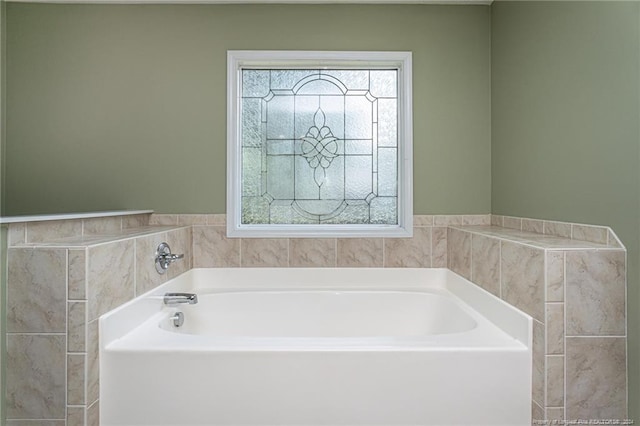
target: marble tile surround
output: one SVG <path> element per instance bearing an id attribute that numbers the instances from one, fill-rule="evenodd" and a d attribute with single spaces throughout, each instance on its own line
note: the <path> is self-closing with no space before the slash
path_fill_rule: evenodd
<path id="1" fill-rule="evenodd" d="M 414 215 L 414 235 L 409 238 L 280 238 L 263 239 L 257 238 L 227 238 L 225 215 L 153 215 L 150 219 L 151 224 L 161 225 L 173 224 L 192 225 L 193 233 L 193 267 L 427 267 L 447 267 L 447 228 L 450 224 L 489 225 L 490 215 Z"/>
<path id="2" fill-rule="evenodd" d="M 13 235 L 8 249 L 7 346 L 7 424 L 62 425 L 99 425 L 99 411 L 98 316 L 192 268 L 191 226 L 149 226 L 149 214 L 136 217 L 104 218 L 104 224 L 98 219 L 73 220 L 72 226 L 58 223 L 51 229 L 37 223 L 11 224 L 9 233 Z M 164 241 L 170 243 L 173 253 L 185 253 L 184 261 L 176 263 L 166 275 L 156 274 L 153 261 L 157 244 Z M 28 238 L 30 231 L 36 230 L 38 238 Z M 81 229 L 80 234 L 72 235 L 68 229 Z"/>
<path id="3" fill-rule="evenodd" d="M 487 215 L 415 216 L 413 238 L 317 239 L 226 239 L 225 215 L 153 215 L 125 217 L 117 220 L 86 220 L 66 225 L 55 224 L 56 229 L 32 224 L 11 224 L 9 231 L 9 243 L 16 256 L 47 256 L 47 251 L 61 254 L 54 263 L 65 276 L 67 299 L 57 302 L 53 323 L 61 305 L 68 324 L 67 331 L 45 332 L 10 331 L 8 339 L 25 354 L 7 358 L 22 371 L 29 366 L 44 364 L 51 370 L 47 378 L 16 374 L 7 401 L 14 405 L 6 411 L 12 416 L 8 424 L 26 424 L 19 419 L 43 419 L 33 424 L 98 425 L 99 390 L 97 316 L 193 267 L 237 267 L 274 266 L 297 267 L 375 266 L 394 267 L 450 267 L 492 293 L 536 315 L 533 403 L 534 419 L 556 419 L 606 414 L 611 418 L 626 416 L 626 384 L 621 388 L 621 377 L 626 377 L 626 340 L 626 332 L 619 336 L 614 325 L 624 322 L 623 310 L 618 309 L 626 272 L 624 247 L 608 228 L 567 223 Z M 149 268 L 148 250 L 160 240 L 168 240 L 174 252 L 185 252 L 187 261 L 169 275 L 155 276 Z M 534 291 L 526 298 L 517 297 L 522 289 L 510 293 L 507 266 L 510 250 L 507 242 L 520 247 L 528 256 L 521 273 L 534 278 L 523 291 Z M 109 260 L 127 265 L 116 288 L 99 278 Z M 580 265 L 578 258 L 590 265 L 595 261 L 595 270 L 576 267 L 576 272 L 591 277 L 591 285 L 584 295 L 578 285 L 572 290 L 573 265 Z M 580 316 L 580 297 L 592 300 L 589 309 L 599 311 L 605 325 L 595 326 Z M 598 280 L 613 278 L 617 292 L 598 305 Z M 591 332 L 588 336 L 565 334 L 564 313 Z M 493 223 L 512 233 L 508 235 L 494 234 L 486 229 Z M 32 348 L 52 347 L 45 358 L 42 354 L 29 358 Z M 133 229 L 159 225 L 164 229 L 138 232 Z M 13 301 L 33 299 L 33 295 L 17 295 L 14 291 Z M 47 339 L 25 343 L 24 335 Z M 595 259 L 580 258 L 579 253 L 597 254 Z M 597 260 L 599 252 L 609 252 L 609 259 Z M 603 391 L 590 393 L 582 388 L 602 387 Z M 612 410 L 604 410 L 608 397 L 613 401 Z M 34 323 L 47 324 L 43 316 Z M 614 379 L 610 384 L 606 378 L 613 373 Z M 24 413 L 28 406 L 37 412 Z M 516 255 L 511 262 L 518 267 Z M 607 272 L 610 264 L 616 272 Z"/>
<path id="4" fill-rule="evenodd" d="M 449 268 L 463 276 L 471 276 L 474 283 L 534 317 L 532 415 L 539 424 L 553 420 L 602 419 L 627 419 L 626 394 L 626 251 L 613 232 L 604 227 L 509 217 L 492 216 L 492 226 L 449 226 Z"/>

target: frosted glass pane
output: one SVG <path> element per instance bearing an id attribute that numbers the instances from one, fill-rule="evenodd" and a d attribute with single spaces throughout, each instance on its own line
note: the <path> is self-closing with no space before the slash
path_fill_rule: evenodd
<path id="1" fill-rule="evenodd" d="M 296 200 L 293 205 L 294 209 L 299 213 L 305 217 L 310 218 L 315 221 L 322 220 L 333 217 L 341 212 L 347 204 L 342 200 L 335 200 L 327 199 L 329 200 L 322 199 L 324 200 Z"/>
<path id="2" fill-rule="evenodd" d="M 314 126 L 314 116 L 320 106 L 320 96 L 294 96 L 295 108 L 295 138 L 299 140 L 305 136 L 310 127 Z"/>
<path id="3" fill-rule="evenodd" d="M 344 157 L 340 156 L 333 160 L 332 164 L 325 171 L 325 177 L 323 185 L 321 187 L 320 195 L 322 199 L 333 199 L 340 200 L 344 199 Z"/>
<path id="4" fill-rule="evenodd" d="M 242 153 L 242 192 L 243 196 L 257 196 L 261 194 L 260 188 L 261 188 L 261 148 L 243 148 Z"/>
<path id="5" fill-rule="evenodd" d="M 267 156 L 267 191 L 269 195 L 275 199 L 294 199 L 294 183 L 291 177 L 293 174 L 293 156 Z"/>
<path id="6" fill-rule="evenodd" d="M 242 70 L 242 97 L 263 97 L 268 95 L 269 91 L 269 70 Z"/>
<path id="7" fill-rule="evenodd" d="M 364 199 L 372 192 L 372 188 L 371 184 L 372 180 L 372 157 L 368 156 L 345 156 L 345 195 L 347 199 Z"/>
<path id="8" fill-rule="evenodd" d="M 270 208 L 270 223 L 283 224 L 291 223 L 292 219 L 292 214 L 291 201 L 287 200 L 281 201 L 275 201 L 271 203 Z"/>
<path id="9" fill-rule="evenodd" d="M 371 73 L 370 91 L 373 96 L 378 97 L 397 97 L 397 71 L 393 70 L 372 70 Z"/>
<path id="10" fill-rule="evenodd" d="M 333 135 L 339 139 L 344 139 L 344 120 L 345 104 L 343 96 L 336 97 L 334 96 L 322 96 L 320 99 L 320 107 L 325 116 L 325 124 L 331 131 Z"/>
<path id="11" fill-rule="evenodd" d="M 295 199 L 319 199 L 319 188 L 314 179 L 314 169 L 311 168 L 305 158 L 301 156 L 295 156 Z"/>
<path id="12" fill-rule="evenodd" d="M 345 146 L 345 154 L 351 154 L 372 155 L 372 140 L 344 140 Z"/>
<path id="13" fill-rule="evenodd" d="M 242 175 L 242 223 L 318 224 L 397 223 L 398 149 L 397 71 L 383 70 L 243 70 L 241 107 Z"/>
<path id="14" fill-rule="evenodd" d="M 397 103 L 395 99 L 378 99 L 378 115 L 379 119 L 378 126 L 378 145 L 381 146 L 397 147 Z"/>
<path id="15" fill-rule="evenodd" d="M 397 150 L 394 148 L 380 148 L 378 151 L 378 196 L 397 196 Z"/>
<path id="16" fill-rule="evenodd" d="M 350 202 L 341 214 L 333 218 L 323 220 L 322 223 L 331 224 L 364 224 L 369 222 L 369 207 L 366 202 L 362 201 L 360 202 Z"/>
<path id="17" fill-rule="evenodd" d="M 307 83 L 300 87 L 296 93 L 296 95 L 312 94 L 323 95 L 342 95 L 343 93 L 341 89 L 333 83 L 329 81 L 325 80 L 314 80 Z"/>
<path id="18" fill-rule="evenodd" d="M 336 70 L 326 71 L 324 70 L 320 73 L 334 77 L 341 81 L 349 90 L 369 90 L 369 70 Z"/>
<path id="19" fill-rule="evenodd" d="M 372 200 L 370 206 L 371 223 L 378 224 L 397 224 L 397 199 L 394 197 L 379 197 Z"/>
<path id="20" fill-rule="evenodd" d="M 269 223 L 269 205 L 266 199 L 262 197 L 242 197 L 242 224 L 264 224 Z"/>
<path id="21" fill-rule="evenodd" d="M 372 104 L 365 96 L 345 96 L 345 139 L 371 139 L 372 131 Z"/>
<path id="22" fill-rule="evenodd" d="M 261 142 L 261 101 L 258 99 L 242 99 L 242 145 L 245 146 L 255 147 L 260 146 Z"/>
<path id="23" fill-rule="evenodd" d="M 293 96 L 276 96 L 267 103 L 267 139 L 294 139 L 294 124 L 293 113 L 294 101 Z"/>
<path id="24" fill-rule="evenodd" d="M 293 155 L 294 140 L 268 140 L 267 143 L 267 155 Z"/>
<path id="25" fill-rule="evenodd" d="M 306 77 L 310 75 L 318 75 L 320 71 L 316 70 L 271 70 L 271 89 L 291 89 L 301 80 Z"/>

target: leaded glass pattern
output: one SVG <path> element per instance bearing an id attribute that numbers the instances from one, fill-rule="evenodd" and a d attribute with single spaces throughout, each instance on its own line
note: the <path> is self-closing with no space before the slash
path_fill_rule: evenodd
<path id="1" fill-rule="evenodd" d="M 241 71 L 240 129 L 242 148 L 242 189 L 241 224 L 398 224 L 398 71 L 394 69 L 245 69 Z"/>

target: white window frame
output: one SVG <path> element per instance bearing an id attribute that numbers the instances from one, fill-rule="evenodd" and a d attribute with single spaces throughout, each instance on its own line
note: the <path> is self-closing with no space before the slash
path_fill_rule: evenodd
<path id="1" fill-rule="evenodd" d="M 263 238 L 298 237 L 411 237 L 413 232 L 413 201 L 412 168 L 413 160 L 412 91 L 412 52 L 333 51 L 241 51 L 227 51 L 227 237 L 259 237 Z M 240 99 L 242 79 L 241 72 L 244 67 L 295 68 L 319 68 L 348 67 L 357 68 L 380 67 L 393 67 L 398 69 L 398 187 L 397 196 L 398 224 L 393 225 L 379 224 L 241 224 L 242 192 L 242 159 L 240 111 Z"/>

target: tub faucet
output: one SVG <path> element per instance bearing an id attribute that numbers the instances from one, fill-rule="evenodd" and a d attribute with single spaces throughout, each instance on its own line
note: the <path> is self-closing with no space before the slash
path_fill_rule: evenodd
<path id="1" fill-rule="evenodd" d="M 171 306 L 181 304 L 196 304 L 198 301 L 197 294 L 193 293 L 165 293 L 163 300 L 165 305 Z"/>

